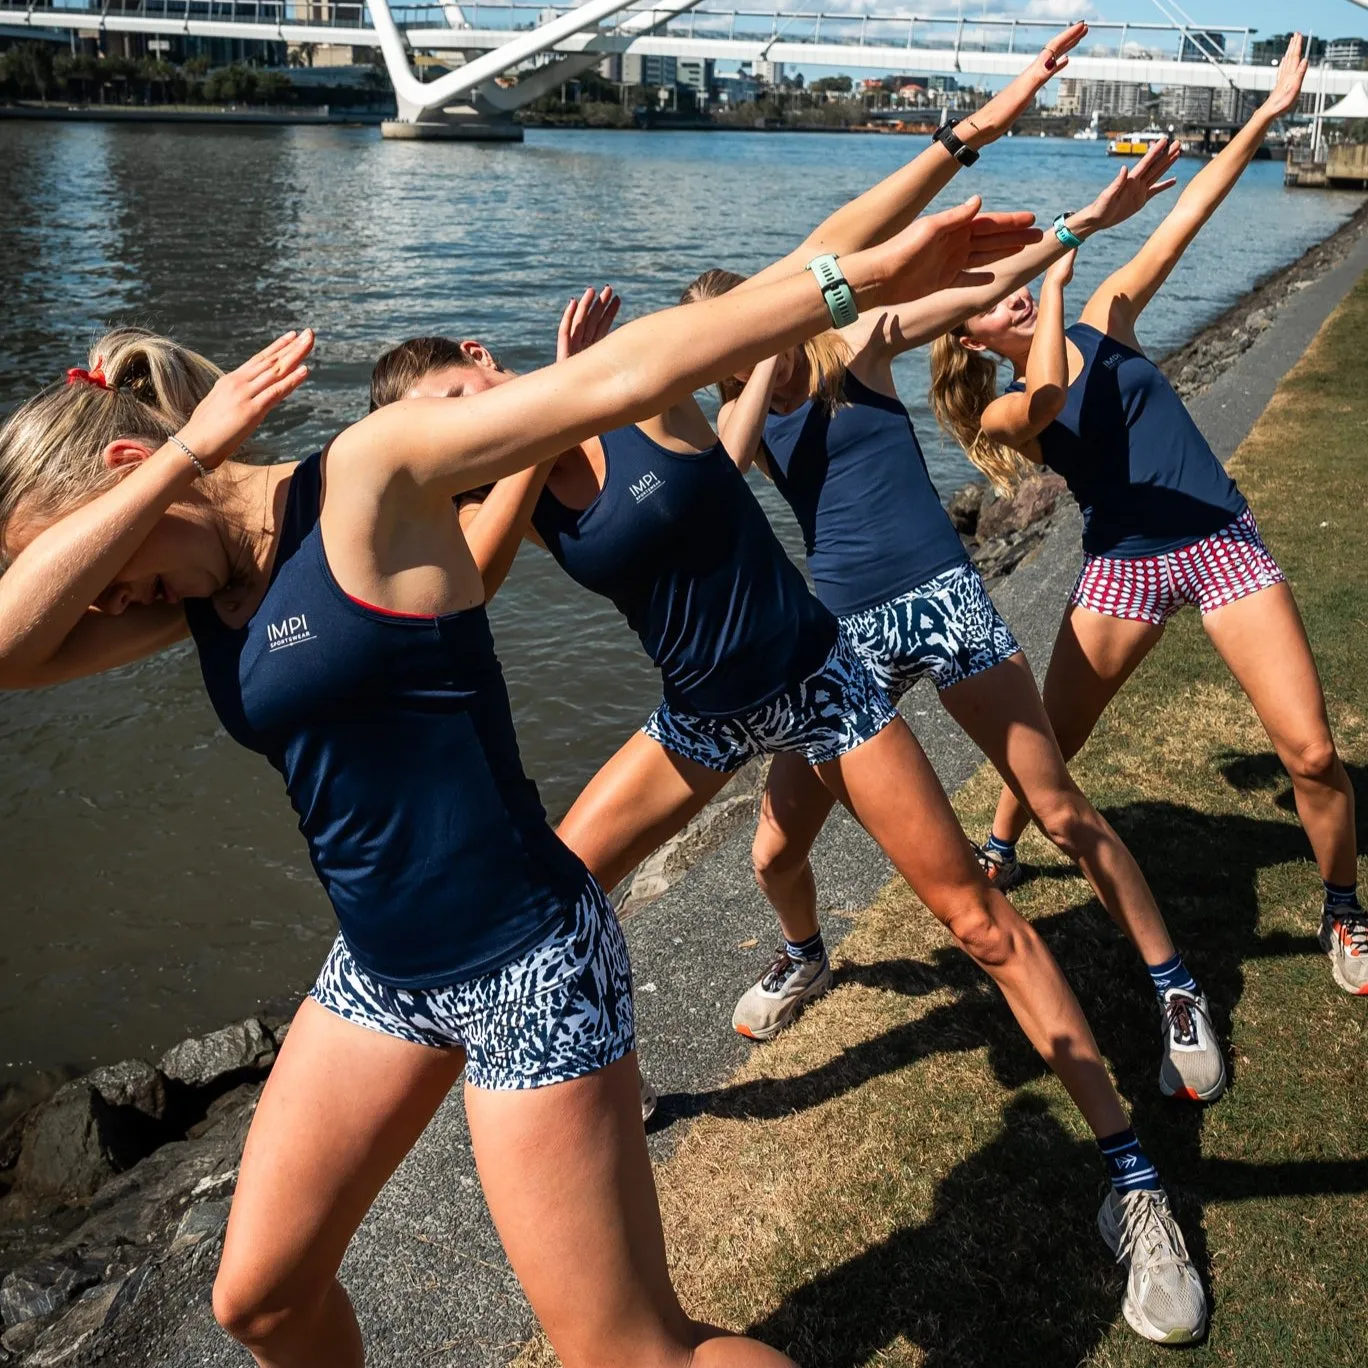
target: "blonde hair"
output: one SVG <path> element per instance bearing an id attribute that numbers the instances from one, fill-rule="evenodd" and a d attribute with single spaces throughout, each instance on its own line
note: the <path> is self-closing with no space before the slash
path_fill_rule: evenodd
<path id="1" fill-rule="evenodd" d="M 939 336 L 932 343 L 930 405 L 939 425 L 960 444 L 971 463 L 984 475 L 999 494 L 1009 494 L 1032 467 L 1025 457 L 1013 449 L 986 436 L 981 427 L 983 413 L 997 397 L 997 360 L 987 353 L 966 348 L 960 340 L 966 335 L 962 328 Z"/>
<path id="2" fill-rule="evenodd" d="M 806 341 L 803 346 L 807 366 L 809 398 L 818 399 L 830 410 L 835 411 L 844 402 L 843 389 L 845 375 L 851 358 L 849 346 L 836 330 L 832 329 Z M 715 267 L 701 274 L 681 292 L 680 303 L 686 304 L 719 297 L 744 282 L 744 277 L 731 271 Z M 733 375 L 718 382 L 718 389 L 723 402 L 731 402 L 738 397 L 744 387 Z"/>
<path id="3" fill-rule="evenodd" d="M 169 339 L 136 327 L 113 329 L 94 344 L 89 355 L 89 372 L 73 371 L 67 381 L 48 387 L 11 414 L 0 428 L 0 539 L 19 507 L 46 517 L 61 517 L 116 483 L 119 476 L 102 459 L 107 445 L 121 438 L 142 438 L 159 443 L 183 425 L 223 372 L 203 357 Z"/>

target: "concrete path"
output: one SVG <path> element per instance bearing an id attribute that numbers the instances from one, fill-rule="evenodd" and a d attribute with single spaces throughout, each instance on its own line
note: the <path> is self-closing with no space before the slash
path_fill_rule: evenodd
<path id="1" fill-rule="evenodd" d="M 357 1305 L 373 1368 L 429 1364 L 447 1368 L 488 1368 L 506 1363 L 534 1330 L 533 1320 L 504 1259 L 484 1207 L 474 1170 L 459 1095 L 453 1095 L 377 1203 L 347 1257 L 342 1275 Z M 636 974 L 643 1065 L 663 1095 L 651 1142 L 657 1158 L 665 1156 L 689 1119 L 708 1110 L 709 1098 L 752 1047 L 729 1028 L 733 1000 L 753 981 L 777 935 L 772 915 L 752 883 L 749 866 L 750 833 L 745 831 L 700 863 L 680 884 L 627 920 L 627 932 Z M 1301 356 L 1319 327 L 1368 265 L 1366 236 L 1341 265 L 1285 302 L 1267 331 L 1191 409 L 1222 460 L 1228 459 L 1250 429 L 1285 371 Z M 214 1326 L 207 1300 L 212 1261 L 149 1282 L 138 1301 L 147 1308 L 140 1344 L 120 1348 L 119 1362 L 157 1368 L 239 1365 L 247 1360 Z M 1054 535 L 994 595 L 1037 669 L 1043 669 L 1079 560 L 1077 515 L 1071 512 Z M 865 906 L 893 873 L 886 859 L 852 820 L 842 815 L 830 823 L 814 856 L 826 929 L 834 939 L 848 924 L 839 913 Z M 948 789 L 953 791 L 977 768 L 981 758 L 938 706 L 930 689 L 911 693 L 903 706 Z"/>

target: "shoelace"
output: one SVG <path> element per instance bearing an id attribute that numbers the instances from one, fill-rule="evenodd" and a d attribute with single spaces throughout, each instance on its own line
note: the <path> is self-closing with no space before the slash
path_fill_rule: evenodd
<path id="1" fill-rule="evenodd" d="M 1368 956 L 1368 913 L 1356 911 L 1332 911 L 1331 916 L 1342 929 L 1343 940 L 1351 954 L 1358 956 Z"/>
<path id="2" fill-rule="evenodd" d="M 776 949 L 774 958 L 762 977 L 761 984 L 765 991 L 773 992 L 778 990 L 798 966 L 799 962 L 790 957 L 785 947 L 781 945 Z"/>
<path id="3" fill-rule="evenodd" d="M 976 858 L 985 875 L 991 880 L 1006 867 L 1006 861 L 994 852 L 976 843 L 971 843 Z"/>
<path id="4" fill-rule="evenodd" d="M 1117 1254 L 1118 1262 L 1134 1262 L 1136 1253 L 1141 1253 L 1146 1264 L 1157 1261 L 1182 1265 L 1187 1263 L 1185 1244 L 1164 1195 L 1160 1191 L 1141 1189 L 1128 1194 L 1122 1203 L 1122 1217 Z"/>
<path id="5" fill-rule="evenodd" d="M 1180 1044 L 1193 1045 L 1198 1043 L 1197 1015 L 1205 1016 L 1199 1000 L 1189 995 L 1179 993 L 1169 998 L 1164 1005 L 1165 1029 L 1172 1032 Z"/>

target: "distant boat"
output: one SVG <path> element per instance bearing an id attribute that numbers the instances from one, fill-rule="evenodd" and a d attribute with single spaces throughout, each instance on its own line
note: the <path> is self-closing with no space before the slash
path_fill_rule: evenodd
<path id="1" fill-rule="evenodd" d="M 1078 130 L 1072 135 L 1074 140 L 1081 141 L 1100 141 L 1101 135 L 1099 124 L 1100 112 L 1095 110 L 1088 125 L 1084 128 Z"/>
<path id="2" fill-rule="evenodd" d="M 1169 132 L 1152 126 L 1141 131 L 1125 134 L 1118 134 L 1110 139 L 1107 144 L 1107 155 L 1127 157 L 1144 155 L 1158 142 L 1169 137 Z"/>

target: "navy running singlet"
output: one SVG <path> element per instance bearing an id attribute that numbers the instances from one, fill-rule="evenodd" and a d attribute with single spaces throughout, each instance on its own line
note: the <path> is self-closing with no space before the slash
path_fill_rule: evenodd
<path id="1" fill-rule="evenodd" d="M 842 405 L 833 412 L 812 398 L 789 414 L 770 414 L 765 421 L 764 440 L 772 482 L 794 511 L 803 534 L 808 562 L 819 599 L 841 617 L 885 603 L 969 558 L 933 485 L 907 410 L 898 399 L 878 393 L 847 372 Z"/>
<path id="2" fill-rule="evenodd" d="M 436 987 L 494 971 L 526 951 L 571 910 L 588 877 L 583 865 L 550 831 L 535 787 L 522 770 L 507 693 L 483 606 L 436 617 L 403 615 L 370 607 L 350 598 L 335 581 L 326 560 L 319 525 L 321 458 L 317 454 L 301 462 L 290 479 L 284 523 L 267 592 L 250 621 L 238 630 L 225 625 L 209 599 L 184 603 L 210 699 L 224 727 L 237 742 L 265 756 L 282 775 L 313 862 L 354 958 L 375 977 L 401 987 Z"/>
<path id="3" fill-rule="evenodd" d="M 1183 403 L 1155 364 L 1144 354 L 1084 323 L 1069 326 L 1065 334 L 1083 354 L 1083 370 L 1069 387 L 1065 410 L 1038 438 L 1045 463 L 1064 478 L 1084 514 L 1083 548 L 1086 554 L 1130 559 L 1150 556 L 1188 545 L 1225 527 L 1247 509 L 1247 503 L 1214 454 Z"/>
<path id="4" fill-rule="evenodd" d="M 600 495 L 584 510 L 570 509 L 544 489 L 534 512 L 533 524 L 553 557 L 579 584 L 613 601 L 663 675 L 665 699 L 674 707 L 703 716 L 735 716 L 761 704 L 816 671 L 835 645 L 837 627 L 783 550 L 755 496 L 720 444 L 698 455 L 672 452 L 632 426 L 600 436 L 606 468 Z"/>

